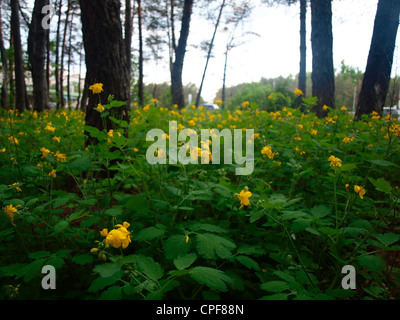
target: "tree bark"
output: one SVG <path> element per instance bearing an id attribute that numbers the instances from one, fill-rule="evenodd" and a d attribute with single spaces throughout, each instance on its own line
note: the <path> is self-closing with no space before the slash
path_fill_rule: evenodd
<path id="1" fill-rule="evenodd" d="M 185 104 L 183 89 L 182 78 L 183 67 L 186 50 L 188 35 L 189 35 L 190 23 L 193 5 L 193 0 L 185 0 L 184 3 L 183 13 L 179 40 L 175 52 L 175 61 L 173 62 L 171 74 L 171 89 L 172 103 L 178 105 L 179 110 L 183 108 Z"/>
<path id="2" fill-rule="evenodd" d="M 368 114 L 374 111 L 381 114 L 382 110 L 384 106 L 389 86 L 394 54 L 395 45 L 399 22 L 400 6 L 400 0 L 380 0 L 378 4 L 374 25 L 373 34 L 367 64 L 357 105 L 355 119 L 359 120 L 363 114 Z"/>
<path id="3" fill-rule="evenodd" d="M 58 19 L 56 35 L 56 45 L 55 43 L 56 49 L 55 67 L 55 71 L 56 89 L 55 87 L 56 96 L 57 108 L 59 108 L 61 102 L 60 93 L 60 83 L 59 62 L 59 50 L 60 44 L 59 46 L 60 38 L 61 21 L 62 11 L 62 1 L 58 0 Z"/>
<path id="4" fill-rule="evenodd" d="M 127 101 L 129 96 L 129 79 L 125 44 L 122 35 L 122 28 L 120 16 L 120 0 L 80 0 L 83 37 L 85 52 L 86 67 L 87 71 L 86 80 L 87 84 L 102 83 L 104 91 L 99 95 L 88 92 L 89 100 L 86 112 L 86 125 L 95 127 L 101 130 L 105 129 L 99 112 L 95 110 L 99 102 L 103 104 L 107 103 L 109 95 L 114 95 L 114 100 Z M 129 106 L 127 105 L 113 109 L 114 117 L 122 120 L 129 121 Z M 110 121 L 106 121 L 107 129 L 112 129 L 113 125 Z M 89 138 L 86 144 L 97 143 L 95 139 Z"/>
<path id="5" fill-rule="evenodd" d="M 11 30 L 13 38 L 14 48 L 15 77 L 16 97 L 16 108 L 21 112 L 29 108 L 26 90 L 24 70 L 24 66 L 22 54 L 22 50 L 20 30 L 19 4 L 19 0 L 10 0 L 11 10 Z"/>
<path id="6" fill-rule="evenodd" d="M 41 11 L 44 6 L 49 4 L 49 0 L 35 0 L 34 8 L 32 15 L 32 19 L 29 30 L 28 43 L 28 51 L 31 71 L 33 84 L 33 109 L 40 112 L 45 110 L 48 106 L 48 91 L 46 77 L 46 52 L 47 30 L 42 27 L 42 21 L 45 16 Z"/>
<path id="7" fill-rule="evenodd" d="M 128 66 L 129 80 L 129 85 L 131 81 L 131 47 L 132 43 L 133 23 L 132 4 L 132 0 L 126 0 L 125 13 L 125 41 L 126 57 Z M 129 107 L 131 104 L 131 88 L 129 88 L 129 92 L 128 103 Z"/>
<path id="8" fill-rule="evenodd" d="M 335 107 L 334 95 L 335 95 L 334 69 L 333 62 L 333 45 L 332 22 L 332 15 L 331 0 L 311 0 L 311 11 L 312 17 L 311 21 L 312 29 L 311 35 L 313 60 L 312 61 L 312 95 L 318 98 L 318 102 L 313 110 L 320 118 L 326 116 L 327 112 L 322 109 L 324 105 L 333 108 Z"/>
<path id="9" fill-rule="evenodd" d="M 298 88 L 302 91 L 305 96 L 306 94 L 306 50 L 307 52 L 306 43 L 306 24 L 307 4 L 307 0 L 300 0 L 300 62 L 299 81 Z"/>
<path id="10" fill-rule="evenodd" d="M 138 19 L 139 41 L 139 71 L 138 88 L 138 92 L 139 106 L 143 107 L 144 105 L 144 98 L 143 77 L 143 43 L 142 22 L 142 13 L 141 0 L 137 0 L 138 8 Z"/>
<path id="11" fill-rule="evenodd" d="M 68 0 L 68 7 L 66 13 L 65 24 L 64 28 L 63 41 L 61 52 L 60 76 L 60 99 L 61 107 L 64 108 L 65 106 L 65 102 L 63 86 L 64 68 L 64 59 L 66 48 L 66 42 L 68 26 L 69 21 L 69 17 L 71 9 L 71 0 Z"/>
<path id="12" fill-rule="evenodd" d="M 8 93 L 9 73 L 8 62 L 6 50 L 4 44 L 3 36 L 2 21 L 2 0 L 0 0 L 0 50 L 2 65 L 2 74 L 3 78 L 1 92 L 1 107 L 3 108 L 7 108 L 8 102 Z"/>

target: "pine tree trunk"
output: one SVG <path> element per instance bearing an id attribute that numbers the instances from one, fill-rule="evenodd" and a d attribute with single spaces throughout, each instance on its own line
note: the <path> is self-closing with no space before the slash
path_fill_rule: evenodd
<path id="1" fill-rule="evenodd" d="M 132 0 L 126 0 L 125 13 L 125 41 L 126 57 L 128 66 L 129 80 L 129 85 L 131 81 L 131 46 L 132 42 L 133 24 L 132 4 Z M 128 103 L 129 107 L 131 104 L 131 88 L 129 88 L 129 92 Z"/>
<path id="2" fill-rule="evenodd" d="M 65 106 L 65 102 L 63 85 L 64 69 L 64 59 L 66 48 L 66 42 L 68 26 L 69 21 L 69 17 L 71 9 L 71 0 L 68 0 L 68 7 L 66 13 L 65 24 L 64 29 L 63 42 L 61 52 L 60 74 L 60 99 L 61 107 L 64 108 Z"/>
<path id="3" fill-rule="evenodd" d="M 381 113 L 384 106 L 389 86 L 397 33 L 399 23 L 400 5 L 400 0 L 380 0 L 378 4 L 375 20 L 372 39 L 365 73 L 361 89 L 359 96 L 356 110 L 355 119 L 359 120 L 363 114 L 368 114 L 374 111 Z"/>
<path id="4" fill-rule="evenodd" d="M 302 91 L 305 96 L 306 94 L 306 49 L 307 51 L 306 44 L 306 22 L 307 4 L 307 0 L 300 0 L 300 64 L 299 81 L 298 88 Z"/>
<path id="5" fill-rule="evenodd" d="M 2 21 L 2 0 L 0 0 L 0 50 L 2 66 L 2 72 L 3 80 L 2 78 L 1 99 L 1 107 L 6 109 L 9 102 L 8 101 L 8 93 L 9 73 L 8 62 L 6 50 L 4 44 L 3 36 Z"/>
<path id="6" fill-rule="evenodd" d="M 175 60 L 173 63 L 171 73 L 171 89 L 172 103 L 178 105 L 179 109 L 183 108 L 185 104 L 183 89 L 182 76 L 184 60 L 186 51 L 187 41 L 189 34 L 191 15 L 192 14 L 193 0 L 185 0 L 184 4 L 182 20 L 180 35 L 179 39 L 178 44 L 175 51 Z"/>
<path id="7" fill-rule="evenodd" d="M 11 30 L 13 38 L 14 48 L 15 77 L 16 101 L 16 108 L 21 112 L 29 108 L 28 102 L 26 98 L 27 97 L 25 81 L 24 70 L 24 66 L 22 54 L 22 48 L 20 31 L 19 0 L 10 0 L 11 8 Z"/>
<path id="8" fill-rule="evenodd" d="M 137 0 L 138 8 L 138 19 L 139 39 L 139 73 L 138 88 L 138 92 L 139 106 L 143 107 L 144 105 L 144 100 L 143 79 L 143 43 L 142 22 L 142 13 L 141 0 Z"/>
<path id="9" fill-rule="evenodd" d="M 335 92 L 334 69 L 333 62 L 333 46 L 332 23 L 332 15 L 331 0 L 311 0 L 312 30 L 311 34 L 312 48 L 312 95 L 318 98 L 318 102 L 314 109 L 314 111 L 318 117 L 325 117 L 327 112 L 322 109 L 324 105 L 333 108 L 335 107 L 335 102 L 334 98 Z"/>
<path id="10" fill-rule="evenodd" d="M 49 0 L 35 0 L 29 32 L 28 41 L 28 51 L 31 70 L 33 85 L 33 109 L 40 112 L 45 110 L 48 106 L 48 91 L 46 79 L 46 53 L 47 31 L 41 25 L 43 19 L 45 15 L 41 11 L 44 6 L 49 4 Z"/>
<path id="11" fill-rule="evenodd" d="M 89 85 L 96 83 L 102 83 L 104 91 L 100 93 L 101 104 L 107 104 L 109 95 L 114 95 L 114 100 L 127 101 L 129 96 L 129 79 L 126 55 L 125 43 L 122 36 L 122 28 L 120 16 L 120 0 L 80 0 L 83 37 L 85 50 L 85 56 L 87 73 L 86 80 Z M 99 112 L 95 110 L 99 102 L 99 95 L 88 92 L 89 100 L 86 112 L 86 125 L 95 127 L 101 130 L 105 129 Z M 114 117 L 122 120 L 129 121 L 129 106 L 127 105 L 113 109 Z M 89 138 L 86 144 L 97 143 L 95 139 Z M 107 125 L 108 130 L 113 128 L 113 124 L 108 120 Z"/>

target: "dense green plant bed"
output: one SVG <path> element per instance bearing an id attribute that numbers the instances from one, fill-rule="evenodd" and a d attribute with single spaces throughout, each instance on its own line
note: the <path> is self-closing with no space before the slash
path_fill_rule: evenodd
<path id="1" fill-rule="evenodd" d="M 399 299 L 399 195 L 400 168 L 399 151 L 400 127 L 396 119 L 365 116 L 362 121 L 354 122 L 346 109 L 329 110 L 329 117 L 319 119 L 311 112 L 284 108 L 275 112 L 267 112 L 246 103 L 233 110 L 213 111 L 191 108 L 182 111 L 158 107 L 155 102 L 148 107 L 132 109 L 130 124 L 111 117 L 118 101 L 99 108 L 98 112 L 118 126 L 111 131 L 85 127 L 83 113 L 70 111 L 53 111 L 40 114 L 29 112 L 21 114 L 2 112 L 0 121 L 0 298 L 6 299 L 289 299 Z M 163 129 L 168 144 L 169 121 L 177 121 L 178 129 L 254 129 L 255 170 L 249 175 L 235 175 L 236 164 L 148 164 L 145 152 L 153 142 L 145 140 L 147 132 L 154 128 Z M 352 265 L 356 271 L 356 289 L 342 289 L 342 267 Z M 44 265 L 54 266 L 56 273 L 56 289 L 43 290 Z M 100 142 L 85 149 L 84 130 Z M 124 134 L 124 128 L 130 132 L 127 139 Z"/>

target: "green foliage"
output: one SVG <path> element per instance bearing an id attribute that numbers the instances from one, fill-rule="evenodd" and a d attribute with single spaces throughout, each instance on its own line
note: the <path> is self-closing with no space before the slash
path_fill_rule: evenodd
<path id="1" fill-rule="evenodd" d="M 215 112 L 201 108 L 167 109 L 155 101 L 145 108 L 133 108 L 129 123 L 112 117 L 109 111 L 124 104 L 111 100 L 102 113 L 113 125 L 113 131 L 85 126 L 83 113 L 60 111 L 18 114 L 2 112 L 0 120 L 0 239 L 2 243 L 0 250 L 0 297 L 4 299 L 22 298 L 137 299 L 230 299 L 271 300 L 380 299 L 399 298 L 399 268 L 394 262 L 400 248 L 399 215 L 399 126 L 397 120 L 372 116 L 355 123 L 346 110 L 329 110 L 327 118 L 319 119 L 310 111 L 316 98 L 303 98 L 304 112 L 287 107 L 298 98 L 281 91 L 264 91 L 255 84 L 247 104 L 237 101 L 239 107 Z M 198 165 L 148 165 L 145 152 L 151 143 L 145 140 L 149 129 L 159 128 L 168 134 L 168 122 L 175 119 L 180 126 L 199 129 L 216 128 L 254 129 L 255 170 L 250 176 L 235 176 L 235 165 L 220 164 Z M 57 268 L 57 291 L 41 290 L 42 267 L 49 264 Z M 341 268 L 352 264 L 357 270 L 357 290 L 343 290 Z M 84 147 L 85 133 L 97 139 L 98 143 Z M 250 205 L 245 205 L 239 195 L 251 191 Z M 265 100 L 255 101 L 251 95 L 261 92 Z M 340 160 L 329 160 L 332 155 Z"/>

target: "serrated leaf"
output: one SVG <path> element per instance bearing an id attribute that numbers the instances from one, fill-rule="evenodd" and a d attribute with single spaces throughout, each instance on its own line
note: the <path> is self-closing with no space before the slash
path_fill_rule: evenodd
<path id="1" fill-rule="evenodd" d="M 265 291 L 278 293 L 286 290 L 289 289 L 288 283 L 283 281 L 271 281 L 261 284 L 261 289 L 265 290 Z"/>
<path id="2" fill-rule="evenodd" d="M 163 275 L 163 270 L 160 264 L 154 261 L 151 257 L 147 257 L 142 255 L 135 255 L 136 259 L 136 265 L 139 271 L 143 273 L 149 278 L 154 281 L 156 281 L 162 277 Z"/>
<path id="3" fill-rule="evenodd" d="M 249 257 L 244 255 L 238 255 L 240 256 L 236 256 L 236 260 L 246 267 L 250 269 L 253 269 L 259 272 L 260 268 L 258 264 L 258 263 Z"/>
<path id="4" fill-rule="evenodd" d="M 196 237 L 196 241 L 198 253 L 210 259 L 215 259 L 217 256 L 223 259 L 230 258 L 232 255 L 231 251 L 237 246 L 234 243 L 227 239 L 210 233 L 204 234 L 198 234 Z"/>
<path id="5" fill-rule="evenodd" d="M 165 231 L 158 228 L 154 226 L 150 227 L 149 227 L 142 230 L 135 235 L 133 239 L 139 242 L 145 241 L 149 241 L 160 237 L 164 235 Z"/>
<path id="6" fill-rule="evenodd" d="M 105 278 L 113 276 L 116 273 L 121 270 L 121 268 L 120 264 L 113 262 L 109 263 L 107 263 L 95 266 L 96 267 L 92 270 L 97 273 L 102 277 Z"/>
<path id="7" fill-rule="evenodd" d="M 174 262 L 173 260 L 175 267 L 179 270 L 183 270 L 189 267 L 194 263 L 197 258 L 197 256 L 195 253 L 191 253 L 186 255 L 181 255 L 174 259 Z"/>
<path id="8" fill-rule="evenodd" d="M 122 270 L 112 275 L 114 276 L 103 278 L 104 277 L 99 277 L 92 281 L 92 282 L 88 289 L 89 292 L 96 292 L 101 290 L 108 286 L 112 285 L 122 277 L 124 272 Z"/>
<path id="9" fill-rule="evenodd" d="M 369 181 L 374 185 L 377 190 L 385 193 L 390 194 L 393 188 L 391 186 L 389 182 L 382 178 L 379 178 L 376 180 L 370 177 L 368 177 Z"/>
<path id="10" fill-rule="evenodd" d="M 106 290 L 100 295 L 99 300 L 120 300 L 122 297 L 122 287 L 118 286 L 113 286 L 111 287 L 110 287 Z"/>
<path id="11" fill-rule="evenodd" d="M 392 162 L 383 160 L 369 160 L 369 162 L 379 166 L 386 167 L 392 166 L 395 167 L 399 168 L 400 167 L 396 164 Z"/>
<path id="12" fill-rule="evenodd" d="M 88 156 L 84 156 L 74 160 L 70 163 L 69 162 L 68 168 L 71 170 L 84 171 L 88 170 L 92 168 L 92 164 L 91 160 Z"/>
<path id="13" fill-rule="evenodd" d="M 318 205 L 314 207 L 313 207 L 310 211 L 313 217 L 320 219 L 330 214 L 331 213 L 331 209 L 328 207 L 324 205 Z"/>
<path id="14" fill-rule="evenodd" d="M 103 212 L 107 215 L 108 215 L 112 217 L 116 217 L 122 214 L 123 213 L 123 209 L 120 207 L 115 207 L 113 208 L 107 209 Z"/>
<path id="15" fill-rule="evenodd" d="M 199 283 L 205 285 L 214 290 L 224 291 L 223 292 L 227 291 L 227 284 L 231 283 L 232 279 L 226 275 L 223 271 L 217 269 L 206 267 L 199 266 L 192 269 L 189 273 L 191 277 Z"/>
<path id="16" fill-rule="evenodd" d="M 377 272 L 381 271 L 382 270 L 386 267 L 386 263 L 382 257 L 374 255 L 366 255 L 368 256 L 363 256 L 359 258 L 358 259 L 359 264 L 363 267 L 365 267 L 368 271 Z"/>
<path id="17" fill-rule="evenodd" d="M 163 247 L 166 259 L 172 260 L 180 255 L 188 253 L 190 250 L 190 244 L 186 244 L 186 236 L 184 235 L 173 235 L 166 240 Z"/>
<path id="18" fill-rule="evenodd" d="M 380 234 L 375 237 L 383 244 L 383 245 L 388 246 L 394 243 L 399 241 L 400 239 L 400 235 L 392 233 L 386 233 L 384 234 Z"/>

